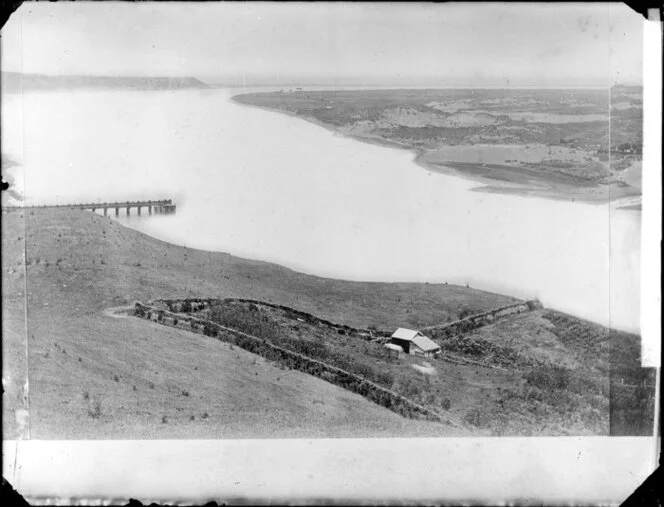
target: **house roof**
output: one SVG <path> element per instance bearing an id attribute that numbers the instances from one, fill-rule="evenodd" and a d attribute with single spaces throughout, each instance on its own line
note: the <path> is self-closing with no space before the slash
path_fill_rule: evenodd
<path id="1" fill-rule="evenodd" d="M 411 341 L 416 335 L 421 334 L 419 331 L 402 328 L 398 328 L 391 337 L 394 338 L 402 339 Z"/>
<path id="2" fill-rule="evenodd" d="M 427 337 L 420 334 L 412 340 L 414 344 L 420 348 L 425 351 L 429 351 L 436 350 L 440 349 L 439 345 Z"/>
<path id="3" fill-rule="evenodd" d="M 440 348 L 436 343 L 429 338 L 423 335 L 421 332 L 404 328 L 399 328 L 393 333 L 392 338 L 402 339 L 411 342 L 424 351 L 436 350 Z"/>

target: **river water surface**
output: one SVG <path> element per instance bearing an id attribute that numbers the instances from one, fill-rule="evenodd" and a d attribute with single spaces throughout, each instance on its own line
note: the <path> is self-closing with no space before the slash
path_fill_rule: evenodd
<path id="1" fill-rule="evenodd" d="M 617 210 L 615 205 L 595 205 L 471 191 L 478 184 L 455 176 L 430 172 L 415 164 L 412 152 L 357 142 L 297 118 L 233 103 L 229 90 L 190 90 L 149 92 L 111 91 L 32 92 L 21 95 L 3 95 L 2 126 L 3 152 L 23 166 L 12 170 L 29 204 L 62 203 L 83 201 L 173 198 L 177 203 L 177 215 L 119 218 L 126 223 L 153 236 L 190 247 L 228 252 L 240 256 L 271 261 L 311 274 L 355 280 L 454 282 L 522 297 L 539 297 L 545 305 L 624 330 L 639 331 L 640 212 Z"/>

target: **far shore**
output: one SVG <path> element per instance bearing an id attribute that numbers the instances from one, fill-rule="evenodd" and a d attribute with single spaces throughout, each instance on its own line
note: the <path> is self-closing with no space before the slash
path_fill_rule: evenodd
<path id="1" fill-rule="evenodd" d="M 525 170 L 504 165 L 471 163 L 449 161 L 434 163 L 421 160 L 425 152 L 420 152 L 416 158 L 415 162 L 422 167 L 433 172 L 461 177 L 484 184 L 476 187 L 472 191 L 517 195 L 525 197 L 536 197 L 562 201 L 583 202 L 589 204 L 604 204 L 642 195 L 639 191 L 633 187 L 610 184 L 597 185 L 580 181 L 572 183 L 571 178 L 565 178 L 555 174 L 548 178 L 544 178 L 540 176 L 531 178 Z M 638 209 L 631 207 L 620 207 L 617 209 Z M 492 174 L 488 175 L 487 166 Z"/>
<path id="2" fill-rule="evenodd" d="M 235 99 L 243 94 L 231 96 L 232 101 L 240 105 L 283 114 L 304 120 L 326 129 L 334 134 L 365 143 L 393 149 L 406 150 L 414 153 L 414 162 L 422 168 L 432 172 L 458 177 L 482 184 L 473 191 L 543 198 L 553 200 L 579 202 L 590 204 L 603 204 L 641 195 L 641 191 L 635 187 L 613 183 L 609 184 L 600 184 L 567 177 L 559 173 L 543 173 L 535 174 L 532 170 L 527 174 L 523 169 L 507 165 L 493 164 L 470 163 L 460 160 L 446 160 L 438 162 L 423 160 L 424 156 L 432 151 L 424 148 L 415 148 L 376 137 L 361 136 L 346 132 L 336 126 L 322 122 L 309 116 L 300 115 L 291 111 L 241 102 Z M 640 204 L 616 208 L 626 210 L 641 210 Z M 490 165 L 490 172 L 485 168 Z"/>

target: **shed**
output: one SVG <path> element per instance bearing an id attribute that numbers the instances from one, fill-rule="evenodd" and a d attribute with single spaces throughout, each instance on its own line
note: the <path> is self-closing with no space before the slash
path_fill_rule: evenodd
<path id="1" fill-rule="evenodd" d="M 389 357 L 395 356 L 393 357 L 399 358 L 404 351 L 404 350 L 401 346 L 391 343 L 387 343 L 383 346 L 387 349 L 388 349 L 388 353 Z"/>
<path id="2" fill-rule="evenodd" d="M 439 354 L 441 350 L 439 345 L 418 331 L 404 328 L 398 328 L 391 337 L 387 345 L 395 345 L 403 349 L 404 353 L 429 357 Z"/>

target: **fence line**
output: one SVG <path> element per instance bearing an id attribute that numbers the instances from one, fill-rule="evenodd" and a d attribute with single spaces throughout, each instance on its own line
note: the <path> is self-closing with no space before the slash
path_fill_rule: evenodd
<path id="1" fill-rule="evenodd" d="M 448 330 L 454 332 L 455 328 L 466 327 L 463 331 L 468 331 L 488 324 L 501 317 L 517 313 L 543 308 L 542 304 L 536 300 L 527 300 L 498 307 L 479 314 L 474 314 L 452 322 L 424 327 L 418 330 L 422 332 L 442 332 L 446 334 Z M 347 334 L 357 336 L 363 339 L 371 340 L 377 338 L 389 338 L 392 333 L 386 330 L 375 330 L 360 328 L 356 328 L 343 324 L 338 324 L 315 316 L 306 312 L 282 305 L 246 298 L 226 298 L 221 301 L 234 301 L 265 306 L 285 311 L 309 321 L 343 331 Z M 172 310 L 174 306 L 179 304 L 200 305 L 199 309 L 208 307 L 213 303 L 221 300 L 217 298 L 187 298 L 183 299 L 156 299 L 149 302 L 152 306 L 162 304 Z M 508 312 L 503 315 L 496 315 L 502 312 Z"/>
<path id="2" fill-rule="evenodd" d="M 543 308 L 543 306 L 538 300 L 531 300 L 507 305 L 479 314 L 469 316 L 453 322 L 440 325 L 427 327 L 420 330 L 429 333 L 433 339 L 441 340 L 469 332 L 480 327 L 491 324 L 499 319 L 512 314 L 525 312 Z"/>
<path id="3" fill-rule="evenodd" d="M 386 330 L 374 330 L 366 328 L 357 328 L 342 324 L 335 323 L 318 317 L 309 313 L 286 306 L 248 298 L 226 298 L 222 299 L 214 298 L 186 298 L 184 299 L 157 299 L 147 302 L 151 305 L 157 305 L 162 304 L 168 307 L 172 311 L 175 306 L 184 304 L 197 305 L 197 307 L 191 309 L 195 311 L 206 308 L 217 302 L 233 302 L 250 303 L 269 307 L 282 310 L 290 313 L 307 321 L 344 331 L 345 334 L 354 335 L 364 339 L 370 339 L 374 337 L 388 337 L 392 334 Z"/>

